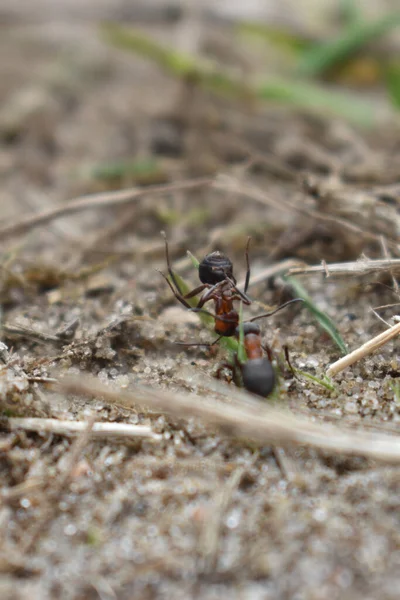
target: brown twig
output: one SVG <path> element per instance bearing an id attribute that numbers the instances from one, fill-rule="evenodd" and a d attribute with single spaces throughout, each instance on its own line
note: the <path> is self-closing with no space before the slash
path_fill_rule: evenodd
<path id="1" fill-rule="evenodd" d="M 144 196 L 152 194 L 160 195 L 177 191 L 189 190 L 209 186 L 213 180 L 209 178 L 200 178 L 198 179 L 176 182 L 169 184 L 156 185 L 143 188 L 134 188 L 103 193 L 79 197 L 58 207 L 46 210 L 38 214 L 31 215 L 16 222 L 12 223 L 0 228 L 0 239 L 3 241 L 11 236 L 22 234 L 34 228 L 59 218 L 89 209 L 121 206 L 140 199 Z"/>
<path id="2" fill-rule="evenodd" d="M 109 403 L 129 407 L 147 406 L 180 417 L 198 417 L 210 424 L 216 425 L 230 436 L 238 438 L 249 438 L 255 442 L 286 447 L 294 445 L 310 446 L 338 454 L 365 456 L 378 460 L 396 463 L 400 462 L 400 439 L 394 436 L 377 434 L 314 423 L 286 412 L 270 408 L 264 403 L 255 399 L 247 393 L 233 388 L 229 389 L 230 404 L 219 404 L 213 399 L 209 399 L 192 394 L 183 395 L 138 386 L 130 393 L 103 386 L 95 379 L 86 376 L 78 379 L 64 379 L 57 384 L 55 388 L 63 392 L 91 397 L 100 397 Z M 221 384 L 220 388 L 223 393 L 226 387 Z"/>

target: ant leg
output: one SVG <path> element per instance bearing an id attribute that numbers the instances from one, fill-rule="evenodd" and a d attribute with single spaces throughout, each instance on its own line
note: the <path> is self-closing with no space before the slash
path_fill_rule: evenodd
<path id="1" fill-rule="evenodd" d="M 219 288 L 222 288 L 225 282 L 225 280 L 223 280 L 211 286 L 209 285 L 211 284 L 204 284 L 204 288 L 208 288 L 207 290 L 200 298 L 196 308 L 201 309 L 204 305 L 205 303 L 219 295 Z"/>
<path id="2" fill-rule="evenodd" d="M 247 271 L 246 269 L 246 275 L 244 289 L 244 294 L 246 294 L 249 286 L 251 272 L 249 258 L 249 247 L 251 239 L 251 237 L 248 237 L 246 247 L 245 254 Z"/>
<path id="3" fill-rule="evenodd" d="M 269 345 L 265 344 L 266 345 L 261 345 L 262 348 L 266 353 L 269 361 L 272 363 L 274 358 L 274 355 Z"/>
<path id="4" fill-rule="evenodd" d="M 213 342 L 209 343 L 192 343 L 178 342 L 174 342 L 174 344 L 183 346 L 188 347 L 194 347 L 198 346 L 211 347 L 215 345 L 223 336 L 218 336 Z"/>
<path id="5" fill-rule="evenodd" d="M 286 344 L 283 346 L 285 357 L 285 358 L 289 366 L 289 368 L 292 374 L 295 379 L 299 379 L 298 378 L 296 371 L 292 365 L 291 362 L 289 354 L 289 349 L 287 345 Z"/>
<path id="6" fill-rule="evenodd" d="M 171 266 L 169 251 L 169 247 L 167 237 L 165 232 L 161 230 L 161 235 L 164 239 L 165 243 L 165 250 L 167 266 L 168 272 L 175 287 L 177 292 L 180 296 L 182 298 L 184 296 L 177 281 L 174 273 Z M 177 295 L 175 294 L 177 298 L 178 299 L 179 299 Z"/>
<path id="7" fill-rule="evenodd" d="M 209 284 L 203 284 L 199 286 L 186 294 L 184 296 L 185 299 L 190 299 L 197 295 L 204 290 L 208 288 L 209 288 Z"/>
<path id="8" fill-rule="evenodd" d="M 169 246 L 167 238 L 165 232 L 161 230 L 161 234 L 164 239 L 165 243 L 165 250 L 167 266 L 168 272 L 171 279 L 179 296 L 179 298 L 174 291 L 176 297 L 186 306 L 182 301 L 182 299 L 189 299 L 197 295 L 205 289 L 209 287 L 209 284 L 203 284 L 199 286 L 190 292 L 186 294 L 183 293 L 172 269 L 169 252 Z"/>
<path id="9" fill-rule="evenodd" d="M 224 281 L 228 281 L 230 284 L 232 289 L 234 290 L 238 297 L 233 298 L 236 299 L 242 300 L 245 305 L 249 305 L 253 302 L 251 300 L 245 293 L 238 289 L 236 285 L 232 279 L 228 277 L 226 277 Z"/>
<path id="10" fill-rule="evenodd" d="M 157 269 L 158 272 L 162 275 L 169 286 L 174 295 L 179 302 L 188 309 L 192 309 L 192 308 L 189 303 L 185 300 L 184 296 L 180 293 L 180 289 L 177 285 L 177 289 L 175 289 L 169 280 L 162 271 L 161 271 Z M 174 280 L 175 278 L 170 277 Z"/>
<path id="11" fill-rule="evenodd" d="M 275 314 L 287 306 L 295 302 L 299 301 L 303 302 L 305 301 L 301 298 L 296 298 L 286 302 L 275 309 L 274 310 L 267 313 L 264 313 L 253 318 L 248 321 L 253 322 L 259 319 L 269 317 Z"/>

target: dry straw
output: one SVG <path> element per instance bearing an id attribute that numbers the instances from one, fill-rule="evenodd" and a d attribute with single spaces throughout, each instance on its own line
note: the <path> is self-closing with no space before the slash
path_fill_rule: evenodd
<path id="1" fill-rule="evenodd" d="M 327 377 L 332 377 L 366 356 L 374 352 L 381 347 L 400 334 L 400 323 L 398 323 L 367 342 L 352 352 L 337 361 L 330 366 L 327 372 Z"/>
<path id="2" fill-rule="evenodd" d="M 247 393 L 233 387 L 229 388 L 229 404 L 205 397 L 192 394 L 183 395 L 176 393 L 144 387 L 135 387 L 131 392 L 121 391 L 108 386 L 101 385 L 97 379 L 86 376 L 81 378 L 66 378 L 57 383 L 57 389 L 65 393 L 95 398 L 102 398 L 105 402 L 138 410 L 149 409 L 167 413 L 180 417 L 198 417 L 208 424 L 216 426 L 226 434 L 236 438 L 246 438 L 263 445 L 280 446 L 289 446 L 296 445 L 313 447 L 336 454 L 357 455 L 388 462 L 400 463 L 400 438 L 392 435 L 315 423 L 287 412 L 269 407 L 264 403 L 255 399 Z M 221 384 L 220 389 L 226 393 L 226 388 Z"/>

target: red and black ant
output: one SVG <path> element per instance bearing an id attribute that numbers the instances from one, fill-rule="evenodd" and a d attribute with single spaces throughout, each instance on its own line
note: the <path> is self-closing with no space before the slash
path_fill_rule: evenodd
<path id="1" fill-rule="evenodd" d="M 233 275 L 233 265 L 229 258 L 224 254 L 218 251 L 209 254 L 199 263 L 199 277 L 202 284 L 184 295 L 171 267 L 168 243 L 165 233 L 162 232 L 165 242 L 166 262 L 171 281 L 161 272 L 178 301 L 191 311 L 206 313 L 215 319 L 214 331 L 220 336 L 210 345 L 217 343 L 221 337 L 229 337 L 234 336 L 239 325 L 239 315 L 233 306 L 233 301 L 241 301 L 246 305 L 253 303 L 247 294 L 251 273 L 249 259 L 249 252 L 250 236 L 247 241 L 245 253 L 247 267 L 244 288 L 244 293 L 236 287 L 236 280 Z M 293 302 L 302 301 L 302 298 L 295 298 L 283 304 L 273 311 L 256 316 L 251 321 L 271 316 Z M 207 301 L 214 300 L 215 306 L 215 314 L 202 308 Z M 202 292 L 204 292 L 197 303 L 196 307 L 192 307 L 187 301 Z"/>
<path id="2" fill-rule="evenodd" d="M 166 261 L 171 281 L 161 272 L 178 301 L 191 311 L 202 312 L 211 316 L 215 319 L 215 331 L 219 336 L 213 343 L 181 343 L 186 346 L 212 346 L 223 337 L 240 336 L 239 314 L 235 309 L 233 303 L 236 299 L 246 305 L 250 305 L 251 301 L 246 293 L 249 285 L 250 277 L 249 257 L 248 253 L 250 238 L 248 238 L 245 255 L 247 265 L 244 292 L 240 291 L 236 285 L 236 280 L 233 275 L 233 265 L 229 258 L 222 253 L 217 251 L 209 254 L 199 263 L 199 277 L 202 284 L 186 294 L 183 293 L 171 267 L 167 237 L 163 234 L 165 241 Z M 274 310 L 254 317 L 243 324 L 244 340 L 244 347 L 247 357 L 247 362 L 240 362 L 236 353 L 233 364 L 224 364 L 218 369 L 217 377 L 225 367 L 232 371 L 233 380 L 240 385 L 240 378 L 246 390 L 264 397 L 268 396 L 275 387 L 275 374 L 271 362 L 272 358 L 270 350 L 261 345 L 261 330 L 253 321 L 271 316 L 292 303 L 303 300 L 299 298 L 295 298 L 283 304 Z M 204 303 L 214 299 L 215 307 L 215 314 L 203 309 Z M 203 293 L 196 307 L 192 307 L 187 301 L 202 292 Z M 286 357 L 290 366 L 287 348 L 285 348 Z M 268 358 L 263 355 L 263 350 L 267 350 Z"/>
<path id="3" fill-rule="evenodd" d="M 195 312 L 203 312 L 214 317 L 215 321 L 214 331 L 221 337 L 229 337 L 235 335 L 235 331 L 239 323 L 239 316 L 232 303 L 236 300 L 240 300 L 246 305 L 250 305 L 251 301 L 246 293 L 249 285 L 250 275 L 249 255 L 248 253 L 250 238 L 248 238 L 245 254 L 247 266 L 244 291 L 238 290 L 233 273 L 233 265 L 229 258 L 218 250 L 205 256 L 199 265 L 199 277 L 202 284 L 186 294 L 183 293 L 171 267 L 167 237 L 162 232 L 165 242 L 166 259 L 168 271 L 171 281 L 162 273 L 173 293 L 179 302 L 188 309 Z M 214 300 L 215 314 L 210 313 L 202 308 L 209 300 Z M 187 301 L 203 292 L 196 306 L 192 307 Z"/>
<path id="4" fill-rule="evenodd" d="M 272 355 L 270 349 L 263 346 L 261 342 L 261 331 L 258 325 L 250 321 L 243 323 L 244 347 L 247 357 L 245 362 L 240 361 L 237 352 L 234 356 L 233 363 L 223 363 L 217 370 L 216 376 L 220 377 L 222 371 L 226 369 L 232 371 L 232 379 L 240 388 L 241 384 L 248 391 L 265 398 L 273 391 L 276 383 L 276 378 L 274 369 L 272 365 Z M 238 327 L 236 331 L 236 337 L 240 339 L 240 328 Z M 268 357 L 264 356 L 263 349 L 267 352 Z"/>

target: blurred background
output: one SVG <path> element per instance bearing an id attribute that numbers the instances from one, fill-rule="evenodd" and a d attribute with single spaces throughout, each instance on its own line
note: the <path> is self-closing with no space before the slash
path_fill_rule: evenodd
<path id="1" fill-rule="evenodd" d="M 300 292 L 299 277 L 289 290 L 278 274 L 295 262 L 317 264 L 371 258 L 400 258 L 400 12 L 398 0 L 141 0 L 0 0 L 0 291 L 2 339 L 12 351 L 11 362 L 18 370 L 3 378 L 0 398 L 13 401 L 4 414 L 86 420 L 93 409 L 101 420 L 141 422 L 168 436 L 165 446 L 91 443 L 62 502 L 49 495 L 71 447 L 64 436 L 5 433 L 1 441 L 3 474 L 1 496 L 0 537 L 6 549 L 1 557 L 0 598 L 188 598 L 194 593 L 188 572 L 199 585 L 199 598 L 297 598 L 359 600 L 376 597 L 397 600 L 399 587 L 398 470 L 356 458 L 300 449 L 284 460 L 248 443 L 232 441 L 198 422 L 178 423 L 162 415 L 122 409 L 50 392 L 43 385 L 53 374 L 91 372 L 100 382 L 134 390 L 138 383 L 173 394 L 193 392 L 229 404 L 233 385 L 216 394 L 213 374 L 218 364 L 218 348 L 181 348 L 174 341 L 210 341 L 211 335 L 193 314 L 181 309 L 156 268 L 166 271 L 164 243 L 159 230 L 167 231 L 174 268 L 193 287 L 198 284 L 195 270 L 185 254 L 188 248 L 200 258 L 217 247 L 233 260 L 238 281 L 244 278 L 246 237 L 251 236 L 251 257 L 254 304 L 245 312 L 255 314 Z M 279 400 L 310 419 L 398 432 L 400 414 L 399 363 L 393 342 L 326 387 L 325 370 L 342 353 L 355 348 L 383 330 L 398 312 L 399 289 L 395 278 L 387 271 L 338 279 L 307 275 L 301 280 L 311 297 L 305 309 L 297 304 L 262 324 L 264 338 L 278 353 L 288 343 L 293 363 L 309 376 L 283 384 Z M 87 197 L 73 215 L 59 212 L 71 199 L 109 192 L 107 207 Z M 148 191 L 127 205 L 113 203 L 114 192 L 134 186 Z M 219 527 L 208 573 L 209 548 L 201 543 L 216 512 Z M 32 546 L 26 536 L 41 521 L 46 524 Z M 383 305 L 379 312 L 384 324 L 370 308 Z M 13 383 L 17 372 L 25 387 Z M 30 546 L 30 557 L 17 555 Z M 30 216 L 46 216 L 39 224 Z M 45 507 L 55 507 L 49 519 Z"/>
<path id="2" fill-rule="evenodd" d="M 250 177 L 279 202 L 283 181 L 295 204 L 307 186 L 310 208 L 331 210 L 333 203 L 319 207 L 317 196 L 348 183 L 383 185 L 395 182 L 397 175 L 399 109 L 400 103 L 400 17 L 397 2 L 305 0 L 301 2 L 253 0 L 247 2 L 147 1 L 16 1 L 0 1 L 1 38 L 0 81 L 0 158 L 2 219 L 16 217 L 21 210 L 38 210 L 76 195 L 139 184 L 146 185 L 198 176 L 226 175 L 222 185 Z M 250 229 L 257 229 L 257 214 L 251 207 L 237 219 L 237 202 L 221 202 L 231 191 L 220 193 L 218 206 L 198 197 L 183 208 L 177 196 L 172 203 L 158 200 L 154 228 L 142 221 L 134 235 L 154 233 L 162 225 L 175 224 L 181 231 L 188 219 L 194 227 L 229 220 L 232 225 L 245 218 Z M 289 207 L 283 220 L 270 201 L 270 222 L 277 224 L 270 238 L 274 245 L 288 225 Z M 356 256 L 365 239 L 352 250 L 343 240 L 343 252 L 331 244 L 330 253 Z M 394 234 L 392 218 L 376 232 Z M 275 250 L 276 256 L 297 253 L 297 248 Z M 355 212 L 359 214 L 361 205 L 372 203 L 371 197 L 360 199 Z M 352 212 L 344 199 L 334 210 Z"/>

